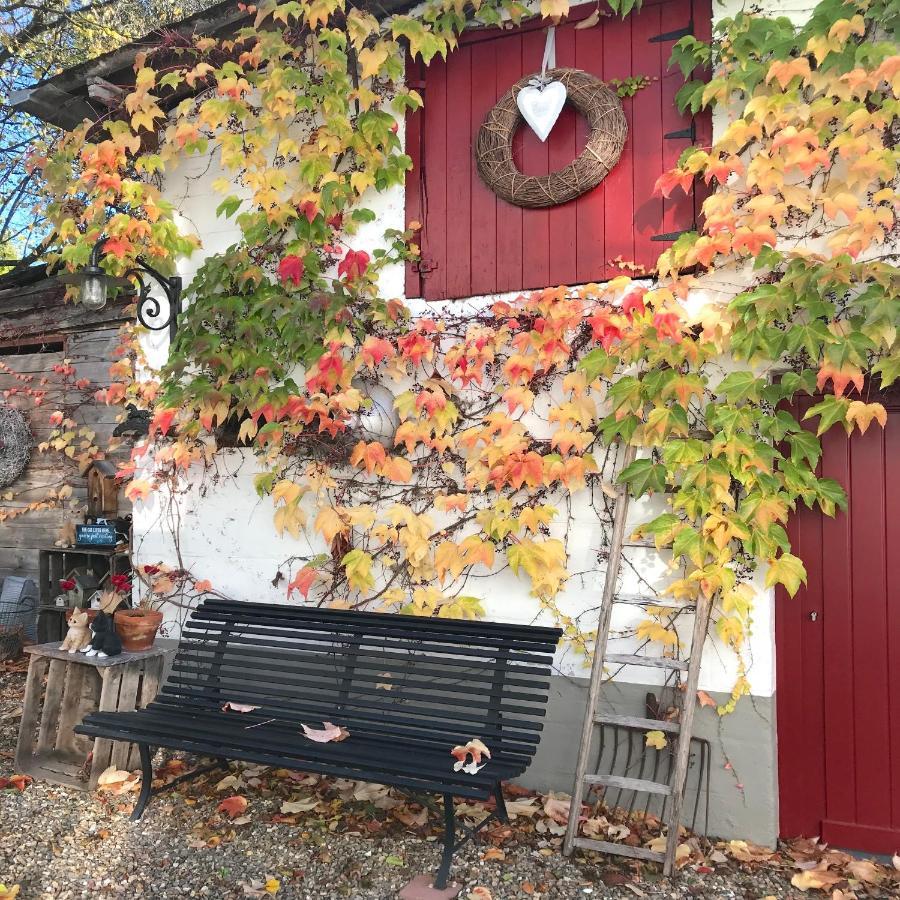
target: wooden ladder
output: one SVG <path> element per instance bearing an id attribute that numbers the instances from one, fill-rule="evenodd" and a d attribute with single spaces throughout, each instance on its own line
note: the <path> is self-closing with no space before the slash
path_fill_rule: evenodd
<path id="1" fill-rule="evenodd" d="M 616 589 L 625 539 L 626 521 L 630 497 L 625 485 L 617 487 L 610 551 L 605 578 L 591 671 L 586 710 L 583 725 L 568 824 L 563 849 L 568 856 L 576 847 L 663 863 L 664 875 L 673 873 L 681 820 L 701 657 L 711 610 L 710 601 L 701 596 L 696 606 L 689 661 L 624 654 L 607 654 L 606 650 L 613 607 L 616 603 L 630 601 L 618 597 Z M 586 791 L 596 785 L 661 795 L 665 798 L 662 821 L 668 827 L 665 853 L 620 843 L 590 839 L 578 835 L 579 812 Z M 679 722 L 636 717 L 600 714 L 597 709 L 605 663 L 686 671 L 686 684 Z M 658 730 L 675 737 L 675 761 L 668 783 L 621 776 L 587 773 L 595 725 L 609 724 Z M 622 464 L 623 470 L 634 461 L 636 449 L 628 445 Z"/>

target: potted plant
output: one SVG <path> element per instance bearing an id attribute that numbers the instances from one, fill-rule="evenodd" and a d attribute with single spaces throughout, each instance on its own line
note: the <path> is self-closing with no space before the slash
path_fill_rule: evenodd
<path id="1" fill-rule="evenodd" d="M 123 651 L 138 652 L 151 649 L 163 619 L 162 613 L 149 605 L 149 601 L 145 600 L 137 607 L 117 610 L 114 615 L 115 628 L 122 641 Z M 130 598 L 132 588 L 130 577 L 123 575 L 114 575 L 111 579 L 114 589 Z"/>

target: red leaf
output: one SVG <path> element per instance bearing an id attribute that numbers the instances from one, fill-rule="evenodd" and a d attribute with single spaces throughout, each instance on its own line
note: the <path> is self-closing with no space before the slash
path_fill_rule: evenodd
<path id="1" fill-rule="evenodd" d="M 123 259 L 133 248 L 131 242 L 125 239 L 114 237 L 106 240 L 103 246 L 103 251 L 114 256 L 119 259 Z"/>
<path id="2" fill-rule="evenodd" d="M 234 818 L 240 815 L 246 810 L 248 803 L 245 797 L 239 796 L 233 796 L 225 799 L 220 802 L 217 807 L 218 811 Z"/>
<path id="3" fill-rule="evenodd" d="M 364 251 L 356 251 L 350 250 L 339 264 L 337 268 L 339 277 L 342 277 L 349 283 L 364 275 L 368 267 L 370 260 L 369 255 Z"/>
<path id="4" fill-rule="evenodd" d="M 298 212 L 306 217 L 311 224 L 318 214 L 319 211 L 318 206 L 314 200 L 305 200 L 298 205 Z"/>
<path id="5" fill-rule="evenodd" d="M 317 570 L 309 566 L 304 566 L 296 575 L 288 586 L 288 595 L 297 590 L 306 600 L 313 583 L 318 579 L 319 575 Z"/>
<path id="6" fill-rule="evenodd" d="M 299 285 L 304 271 L 304 266 L 303 259 L 296 255 L 286 255 L 280 262 L 278 268 L 278 275 L 283 283 L 292 282 L 295 286 Z"/>

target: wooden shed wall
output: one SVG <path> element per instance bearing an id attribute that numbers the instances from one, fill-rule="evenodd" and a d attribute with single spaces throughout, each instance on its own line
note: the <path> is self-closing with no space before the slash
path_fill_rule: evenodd
<path id="1" fill-rule="evenodd" d="M 54 410 L 62 409 L 78 422 L 95 430 L 103 447 L 117 423 L 120 407 L 108 407 L 93 400 L 93 392 L 110 384 L 109 368 L 119 341 L 118 329 L 126 317 L 126 304 L 111 304 L 100 312 L 91 313 L 74 304 L 63 302 L 63 288 L 54 281 L 45 279 L 34 284 L 0 288 L 0 361 L 18 374 L 35 376 L 31 386 L 48 391 L 43 403 L 36 407 L 32 399 L 20 393 L 24 385 L 11 374 L 0 370 L 0 401 L 19 408 L 29 421 L 34 439 L 33 453 L 23 476 L 2 491 L 13 491 L 14 500 L 0 502 L 0 510 L 23 506 L 44 496 L 50 488 L 69 482 L 73 487 L 73 498 L 83 501 L 86 497 L 86 479 L 78 473 L 77 465 L 58 452 L 37 453 L 37 446 L 53 431 L 48 418 Z M 17 574 L 36 577 L 38 567 L 38 548 L 53 545 L 67 516 L 65 508 L 31 512 L 0 523 L 0 575 Z M 78 378 L 88 378 L 91 384 L 79 392 L 66 389 L 63 377 L 52 368 L 67 359 L 76 369 Z M 35 353 L 32 348 L 43 341 L 47 347 L 62 343 L 62 349 Z M 17 392 L 6 398 L 2 392 L 15 388 Z M 38 384 L 42 378 L 48 379 L 45 385 Z"/>

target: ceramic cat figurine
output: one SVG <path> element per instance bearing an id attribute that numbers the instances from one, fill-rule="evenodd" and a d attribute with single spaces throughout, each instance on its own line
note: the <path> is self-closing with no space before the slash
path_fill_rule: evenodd
<path id="1" fill-rule="evenodd" d="M 82 651 L 88 656 L 95 656 L 99 658 L 105 658 L 122 654 L 122 642 L 115 630 L 113 619 L 105 611 L 100 611 L 95 617 L 90 627 L 92 637 L 89 646 Z"/>
<path id="2" fill-rule="evenodd" d="M 78 609 L 73 609 L 69 622 L 69 627 L 66 635 L 59 649 L 71 653 L 75 653 L 89 645 L 91 638 L 91 633 L 88 625 L 89 617 L 86 610 Z"/>

